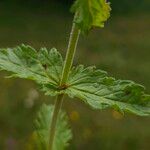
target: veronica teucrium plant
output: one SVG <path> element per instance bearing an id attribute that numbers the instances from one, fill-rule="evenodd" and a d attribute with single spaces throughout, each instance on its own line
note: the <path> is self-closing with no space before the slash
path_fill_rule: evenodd
<path id="1" fill-rule="evenodd" d="M 86 35 L 95 27 L 104 27 L 104 22 L 110 17 L 110 4 L 104 0 L 76 0 L 70 10 L 75 14 L 66 55 L 66 59 L 63 59 L 60 53 L 54 48 L 50 49 L 42 48 L 38 51 L 31 47 L 26 45 L 18 46 L 14 48 L 4 48 L 0 49 L 0 69 L 8 71 L 12 74 L 11 77 L 16 77 L 33 80 L 40 86 L 40 90 L 44 92 L 47 95 L 56 97 L 54 106 L 44 104 L 39 111 L 35 124 L 35 132 L 36 137 L 35 141 L 37 149 L 42 150 L 64 150 L 72 136 L 71 130 L 68 125 L 68 120 L 66 114 L 60 110 L 62 105 L 64 96 L 66 95 L 71 98 L 77 98 L 84 102 L 92 108 L 100 110 L 102 109 L 111 108 L 124 114 L 126 112 L 132 113 L 141 116 L 146 116 L 150 115 L 150 95 L 145 94 L 145 88 L 141 85 L 129 80 L 117 80 L 114 78 L 109 76 L 105 71 L 98 69 L 94 66 L 86 67 L 84 65 L 72 66 L 80 33 Z"/>

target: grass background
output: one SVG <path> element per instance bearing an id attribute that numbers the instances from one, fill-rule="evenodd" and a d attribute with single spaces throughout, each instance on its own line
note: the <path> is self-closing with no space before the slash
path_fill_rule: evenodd
<path id="1" fill-rule="evenodd" d="M 150 29 L 149 31 L 150 23 L 149 1 L 147 0 L 142 1 L 138 0 L 129 1 L 125 0 L 121 2 L 112 0 L 113 10 L 112 16 L 106 24 L 104 29 L 96 29 L 86 37 L 81 36 L 74 64 L 95 65 L 100 68 L 106 70 L 111 75 L 116 77 L 116 78 L 133 80 L 146 86 L 146 92 L 150 94 Z M 13 47 L 21 43 L 28 44 L 38 49 L 41 47 L 53 48 L 54 46 L 65 56 L 66 47 L 71 27 L 72 15 L 68 13 L 69 1 L 47 2 L 49 1 L 23 1 L 19 0 L 11 1 L 8 0 L 4 1 L 0 1 L 0 47 Z M 78 100 L 69 100 L 66 98 L 63 108 L 67 111 L 72 129 L 74 134 L 74 137 L 68 150 L 81 150 L 85 149 L 90 150 L 150 150 L 150 145 L 149 141 L 150 137 L 150 119 L 146 117 L 142 118 L 137 116 L 127 114 L 124 117 L 118 113 L 112 110 L 100 111 L 94 111 Z M 34 83 L 29 81 L 18 79 L 7 79 L 3 77 L 8 74 L 5 72 L 0 72 L 0 149 L 5 150 L 33 150 L 32 141 L 33 137 L 32 133 L 33 129 L 33 121 L 40 106 L 43 102 L 48 103 L 53 103 L 53 98 L 45 97 L 43 93 L 39 93 L 38 89 Z"/>

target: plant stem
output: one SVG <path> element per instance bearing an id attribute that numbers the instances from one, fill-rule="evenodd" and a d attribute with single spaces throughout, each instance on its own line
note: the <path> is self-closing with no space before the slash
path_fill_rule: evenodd
<path id="1" fill-rule="evenodd" d="M 64 65 L 63 69 L 62 76 L 60 83 L 60 87 L 61 87 L 66 84 L 69 74 L 74 58 L 75 53 L 79 37 L 80 33 L 80 31 L 74 22 L 73 23 L 72 30 L 71 30 L 69 42 L 66 56 Z M 55 135 L 55 131 L 57 122 L 57 120 L 59 113 L 60 110 L 63 102 L 63 99 L 64 95 L 62 94 L 63 95 L 58 95 L 56 99 L 55 106 L 52 118 L 52 122 L 50 128 L 50 133 L 49 146 L 49 150 L 52 150 L 53 148 L 53 144 Z M 76 12 L 74 20 L 77 16 L 77 14 Z"/>
<path id="2" fill-rule="evenodd" d="M 75 23 L 73 22 L 72 30 L 70 34 L 70 37 L 68 47 L 66 56 L 63 70 L 62 74 L 62 78 L 60 84 L 60 85 L 64 85 L 66 82 L 68 78 L 69 74 L 74 58 L 74 57 L 76 50 L 77 45 L 80 33 L 80 31 Z M 77 17 L 77 13 L 76 12 L 74 19 Z"/>
<path id="3" fill-rule="evenodd" d="M 57 122 L 57 120 L 59 113 L 60 110 L 63 102 L 63 96 L 65 95 L 61 94 L 63 95 L 58 95 L 56 99 L 55 106 L 52 118 L 52 122 L 50 126 L 50 136 L 49 140 L 50 138 L 49 143 L 49 150 L 52 150 L 53 148 L 53 143 L 55 135 L 55 131 Z"/>

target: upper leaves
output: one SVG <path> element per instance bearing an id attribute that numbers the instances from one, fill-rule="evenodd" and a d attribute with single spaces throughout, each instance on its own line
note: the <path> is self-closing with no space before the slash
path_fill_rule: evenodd
<path id="1" fill-rule="evenodd" d="M 62 72 L 63 61 L 61 56 L 60 53 L 59 54 L 55 48 L 54 48 L 49 51 L 46 48 L 42 48 L 38 51 L 29 46 L 22 45 L 12 49 L 8 48 L 9 49 L 0 49 L 0 69 L 5 70 L 12 72 L 12 76 L 17 77 L 34 80 L 36 82 L 41 85 L 42 90 L 46 89 L 43 87 L 49 87 L 49 94 L 53 95 L 57 94 L 58 85 L 60 81 L 61 72 Z"/>
<path id="2" fill-rule="evenodd" d="M 109 3 L 106 2 L 106 0 L 76 0 L 72 7 L 72 12 L 73 12 L 77 13 L 77 17 L 75 18 L 75 22 L 81 30 L 83 33 L 87 33 L 91 28 L 96 27 L 104 27 L 104 22 L 109 18 L 111 9 Z"/>
<path id="3" fill-rule="evenodd" d="M 43 104 L 42 107 L 41 107 L 36 120 L 35 123 L 35 140 L 36 146 L 38 150 L 48 150 L 50 133 L 50 125 L 52 120 L 52 116 L 54 108 L 53 106 L 49 106 L 45 104 Z M 59 113 L 56 129 L 53 146 L 53 150 L 64 150 L 67 145 L 68 147 L 68 143 L 72 137 L 72 134 L 70 128 L 68 126 L 68 120 L 67 115 L 63 112 Z"/>
<path id="4" fill-rule="evenodd" d="M 100 70 L 96 70 L 95 67 L 91 67 L 85 68 L 81 65 L 77 67 L 72 69 L 68 83 L 69 88 L 65 92 L 71 97 L 76 97 L 83 100 L 84 102 L 89 104 L 93 108 L 98 109 L 113 108 L 123 113 L 126 112 L 130 112 L 139 115 L 143 116 L 146 115 L 150 115 L 150 95 L 147 95 L 143 92 L 145 91 L 144 87 L 131 81 L 125 80 L 115 80 L 114 78 L 107 76 L 106 72 Z"/>

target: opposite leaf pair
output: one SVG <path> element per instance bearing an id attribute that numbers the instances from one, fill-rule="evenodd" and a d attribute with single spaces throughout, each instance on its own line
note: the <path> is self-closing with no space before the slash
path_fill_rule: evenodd
<path id="1" fill-rule="evenodd" d="M 40 85 L 42 91 L 44 91 L 46 95 L 55 96 L 61 94 L 66 94 L 71 98 L 75 97 L 80 99 L 91 106 L 92 108 L 97 109 L 113 108 L 123 113 L 125 111 L 133 113 L 142 116 L 150 115 L 150 95 L 146 95 L 144 92 L 144 87 L 131 81 L 125 80 L 116 80 L 113 78 L 108 76 L 106 72 L 95 68 L 96 67 L 89 67 L 85 68 L 84 66 L 80 65 L 71 69 L 68 80 L 66 84 L 60 87 L 59 84 L 60 83 L 63 66 L 63 60 L 60 53 L 54 48 L 49 51 L 45 48 L 40 49 L 42 50 L 37 51 L 29 46 L 22 45 L 22 46 L 12 49 L 0 49 L 0 69 L 5 70 L 12 72 L 14 77 L 24 78 L 33 80 Z"/>

